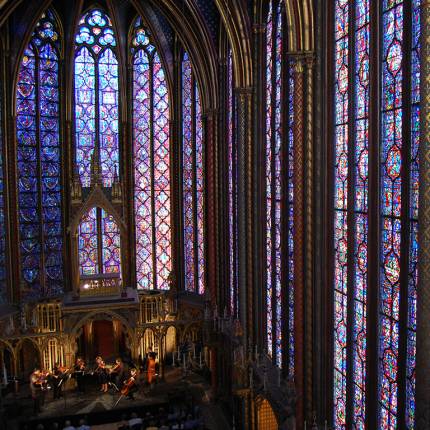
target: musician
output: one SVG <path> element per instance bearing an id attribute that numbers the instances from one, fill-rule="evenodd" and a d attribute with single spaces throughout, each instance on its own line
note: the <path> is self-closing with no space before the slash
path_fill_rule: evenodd
<path id="1" fill-rule="evenodd" d="M 33 411 L 35 415 L 41 412 L 41 407 L 44 403 L 44 399 L 46 380 L 46 376 L 39 368 L 35 368 L 33 372 L 31 373 L 30 378 L 30 388 L 33 401 Z"/>
<path id="2" fill-rule="evenodd" d="M 133 368 L 130 371 L 130 376 L 126 381 L 125 379 L 123 387 L 121 390 L 121 395 L 125 396 L 130 399 L 134 401 L 134 393 L 136 393 L 138 389 L 137 386 L 137 369 Z"/>
<path id="3" fill-rule="evenodd" d="M 57 361 L 54 365 L 52 373 L 53 383 L 53 399 L 60 399 L 62 396 L 62 384 L 63 386 L 62 380 L 64 376 L 63 369 Z"/>
<path id="4" fill-rule="evenodd" d="M 105 393 L 108 392 L 108 372 L 106 368 L 106 365 L 102 357 L 99 356 L 96 358 L 96 362 L 97 366 L 95 372 L 97 374 L 99 382 L 101 385 L 100 393 L 101 392 Z"/>
<path id="5" fill-rule="evenodd" d="M 124 374 L 124 366 L 122 361 L 121 358 L 117 358 L 114 365 L 110 371 L 110 375 L 111 381 L 114 385 L 117 390 L 119 389 L 119 386 L 123 378 Z"/>
<path id="6" fill-rule="evenodd" d="M 156 360 L 155 362 L 156 357 L 156 353 L 152 352 L 148 354 L 147 371 L 147 381 L 150 386 L 155 382 L 156 372 Z"/>
<path id="7" fill-rule="evenodd" d="M 79 356 L 76 360 L 74 368 L 74 374 L 76 379 L 78 392 L 83 393 L 85 392 L 84 376 L 85 370 L 85 361 L 80 357 Z"/>

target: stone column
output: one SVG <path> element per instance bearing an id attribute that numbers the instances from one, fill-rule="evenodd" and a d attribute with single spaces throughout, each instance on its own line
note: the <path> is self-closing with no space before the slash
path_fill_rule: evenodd
<path id="1" fill-rule="evenodd" d="M 216 135 L 217 111 L 209 111 L 204 115 L 205 133 L 206 137 L 205 142 L 206 147 L 205 149 L 206 161 L 205 159 L 206 173 L 206 226 L 207 248 L 206 252 L 207 258 L 207 271 L 206 276 L 207 282 L 206 286 L 209 290 L 211 302 L 213 306 L 218 303 L 216 287 L 217 287 L 217 240 L 217 230 L 216 226 L 217 220 L 217 177 L 216 148 Z"/>
<path id="2" fill-rule="evenodd" d="M 421 5 L 421 127 L 420 154 L 419 152 L 420 166 L 419 224 L 419 245 L 417 301 L 417 342 L 416 365 L 416 430 L 430 429 L 430 362 L 429 358 L 430 350 L 430 0 L 424 0 Z"/>
<path id="3" fill-rule="evenodd" d="M 305 312 L 304 318 L 305 368 L 305 418 L 308 422 L 312 422 L 313 412 L 313 333 L 312 329 L 313 325 L 313 251 L 314 247 L 313 232 L 313 185 L 314 170 L 313 151 L 313 72 L 314 60 L 312 56 L 308 56 L 305 61 L 306 67 L 306 100 L 305 104 L 306 114 L 306 129 L 304 141 L 305 151 L 304 161 L 305 165 L 304 182 L 304 195 L 305 193 L 304 206 L 305 225 L 304 232 L 305 241 L 304 270 L 304 278 Z"/>
<path id="4" fill-rule="evenodd" d="M 304 259 L 304 156 L 304 64 L 302 58 L 297 58 L 295 66 L 294 107 L 294 127 L 293 131 L 294 141 L 294 171 L 293 175 L 294 193 L 293 209 L 294 217 L 294 323 L 295 355 L 294 359 L 295 365 L 295 384 L 297 396 L 296 411 L 297 430 L 303 429 L 304 415 L 304 305 L 304 269 L 303 265 Z"/>
<path id="5" fill-rule="evenodd" d="M 253 234 L 252 227 L 252 191 L 253 177 L 252 173 L 251 114 L 252 89 L 248 88 L 237 88 L 236 92 L 237 114 L 237 125 L 236 130 L 238 177 L 237 178 L 238 210 L 237 220 L 238 228 L 238 271 L 239 317 L 243 329 L 244 349 L 248 351 L 248 344 L 253 344 L 253 327 L 252 329 L 254 311 L 252 287 L 252 238 Z"/>

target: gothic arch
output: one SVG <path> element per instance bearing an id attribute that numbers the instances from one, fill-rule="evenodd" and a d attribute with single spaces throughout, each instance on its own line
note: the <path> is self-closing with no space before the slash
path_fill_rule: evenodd
<path id="1" fill-rule="evenodd" d="M 133 339 L 133 329 L 130 324 L 128 320 L 118 312 L 106 309 L 102 311 L 100 310 L 96 310 L 86 314 L 76 322 L 70 331 L 70 336 L 73 338 L 77 338 L 78 332 L 86 322 L 88 322 L 98 316 L 103 317 L 103 315 L 107 316 L 114 319 L 118 319 L 123 324 L 127 331 L 127 335 L 128 335 L 130 339 Z"/>
<path id="2" fill-rule="evenodd" d="M 58 57 L 59 61 L 62 61 L 64 57 L 64 31 L 62 21 L 59 17 L 57 12 L 54 7 L 50 7 L 52 0 L 45 0 L 40 7 L 37 8 L 37 12 L 33 15 L 31 20 L 26 28 L 24 36 L 21 40 L 18 36 L 19 45 L 13 69 L 13 81 L 10 89 L 11 93 L 11 107 L 12 117 L 15 117 L 16 107 L 16 91 L 18 80 L 18 78 L 22 57 L 25 50 L 32 37 L 36 25 L 40 19 L 41 16 L 49 7 L 54 16 L 56 25 L 59 32 L 59 48 Z M 59 71 L 60 78 L 62 74 L 61 68 Z M 16 140 L 14 137 L 15 144 L 16 146 Z"/>
<path id="3" fill-rule="evenodd" d="M 17 365 L 18 365 L 19 359 L 19 353 L 21 349 L 23 346 L 24 342 L 28 341 L 32 344 L 38 354 L 39 363 L 42 363 L 43 357 L 43 351 L 41 347 L 41 343 L 39 342 L 34 338 L 27 336 L 20 338 L 14 348 L 14 352 L 13 356 L 15 360 Z"/>
<path id="4" fill-rule="evenodd" d="M 0 345 L 1 347 L 3 345 L 5 348 L 6 350 L 7 348 L 12 355 L 13 360 L 17 359 L 16 358 L 16 350 L 12 344 L 7 340 L 3 339 L 1 339 L 0 341 Z"/>
<path id="5" fill-rule="evenodd" d="M 90 193 L 90 194 L 83 204 L 79 209 L 73 216 L 70 223 L 69 228 L 72 235 L 76 233 L 82 218 L 88 211 L 94 207 L 99 207 L 104 210 L 108 213 L 112 215 L 120 228 L 121 235 L 121 239 L 126 239 L 126 233 L 127 229 L 122 218 L 112 204 L 107 198 L 101 188 L 95 187 Z"/>
<path id="6" fill-rule="evenodd" d="M 161 2 L 157 0 L 150 0 L 151 5 L 162 12 L 173 28 L 177 29 L 176 33 L 190 56 L 195 69 L 197 79 L 200 85 L 203 110 L 205 112 L 218 106 L 218 96 L 217 92 L 218 82 L 217 74 L 218 66 L 215 49 L 209 38 L 207 30 L 202 19 L 195 8 L 184 11 L 179 8 L 174 0 L 165 0 Z M 143 16 L 145 16 L 141 3 L 135 0 L 130 0 L 138 12 Z"/>

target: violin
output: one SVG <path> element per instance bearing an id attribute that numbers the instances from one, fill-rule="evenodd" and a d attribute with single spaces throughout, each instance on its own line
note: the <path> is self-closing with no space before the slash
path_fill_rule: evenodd
<path id="1" fill-rule="evenodd" d="M 122 363 L 115 363 L 115 365 L 110 369 L 109 370 L 109 374 L 114 373 L 120 370 Z"/>
<path id="2" fill-rule="evenodd" d="M 38 387 L 43 391 L 48 390 L 51 388 L 48 384 L 48 376 L 52 375 L 51 374 L 51 372 L 46 371 L 42 371 L 36 378 L 33 383 L 34 383 L 34 385 Z"/>

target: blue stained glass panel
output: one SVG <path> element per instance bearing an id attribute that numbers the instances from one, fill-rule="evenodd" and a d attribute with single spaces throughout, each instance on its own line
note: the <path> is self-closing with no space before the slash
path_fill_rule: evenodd
<path id="1" fill-rule="evenodd" d="M 82 185 L 88 188 L 91 184 L 91 165 L 95 144 L 100 148 L 100 158 L 102 182 L 105 187 L 111 187 L 115 176 L 120 174 L 119 163 L 119 69 L 116 54 L 116 39 L 111 20 L 106 13 L 98 9 L 93 9 L 86 13 L 79 22 L 75 43 L 76 50 L 75 57 L 74 85 L 75 91 L 75 132 L 76 150 L 75 159 L 77 164 Z"/>
<path id="2" fill-rule="evenodd" d="M 22 57 L 19 71 L 16 95 L 17 165 L 19 177 L 18 184 L 18 204 L 20 240 L 21 271 L 24 288 L 21 292 L 24 300 L 29 300 L 60 295 L 63 291 L 63 241 L 62 218 L 61 182 L 60 102 L 59 95 L 59 66 L 58 61 L 59 38 L 53 13 L 49 10 L 40 17 L 31 40 Z"/>

